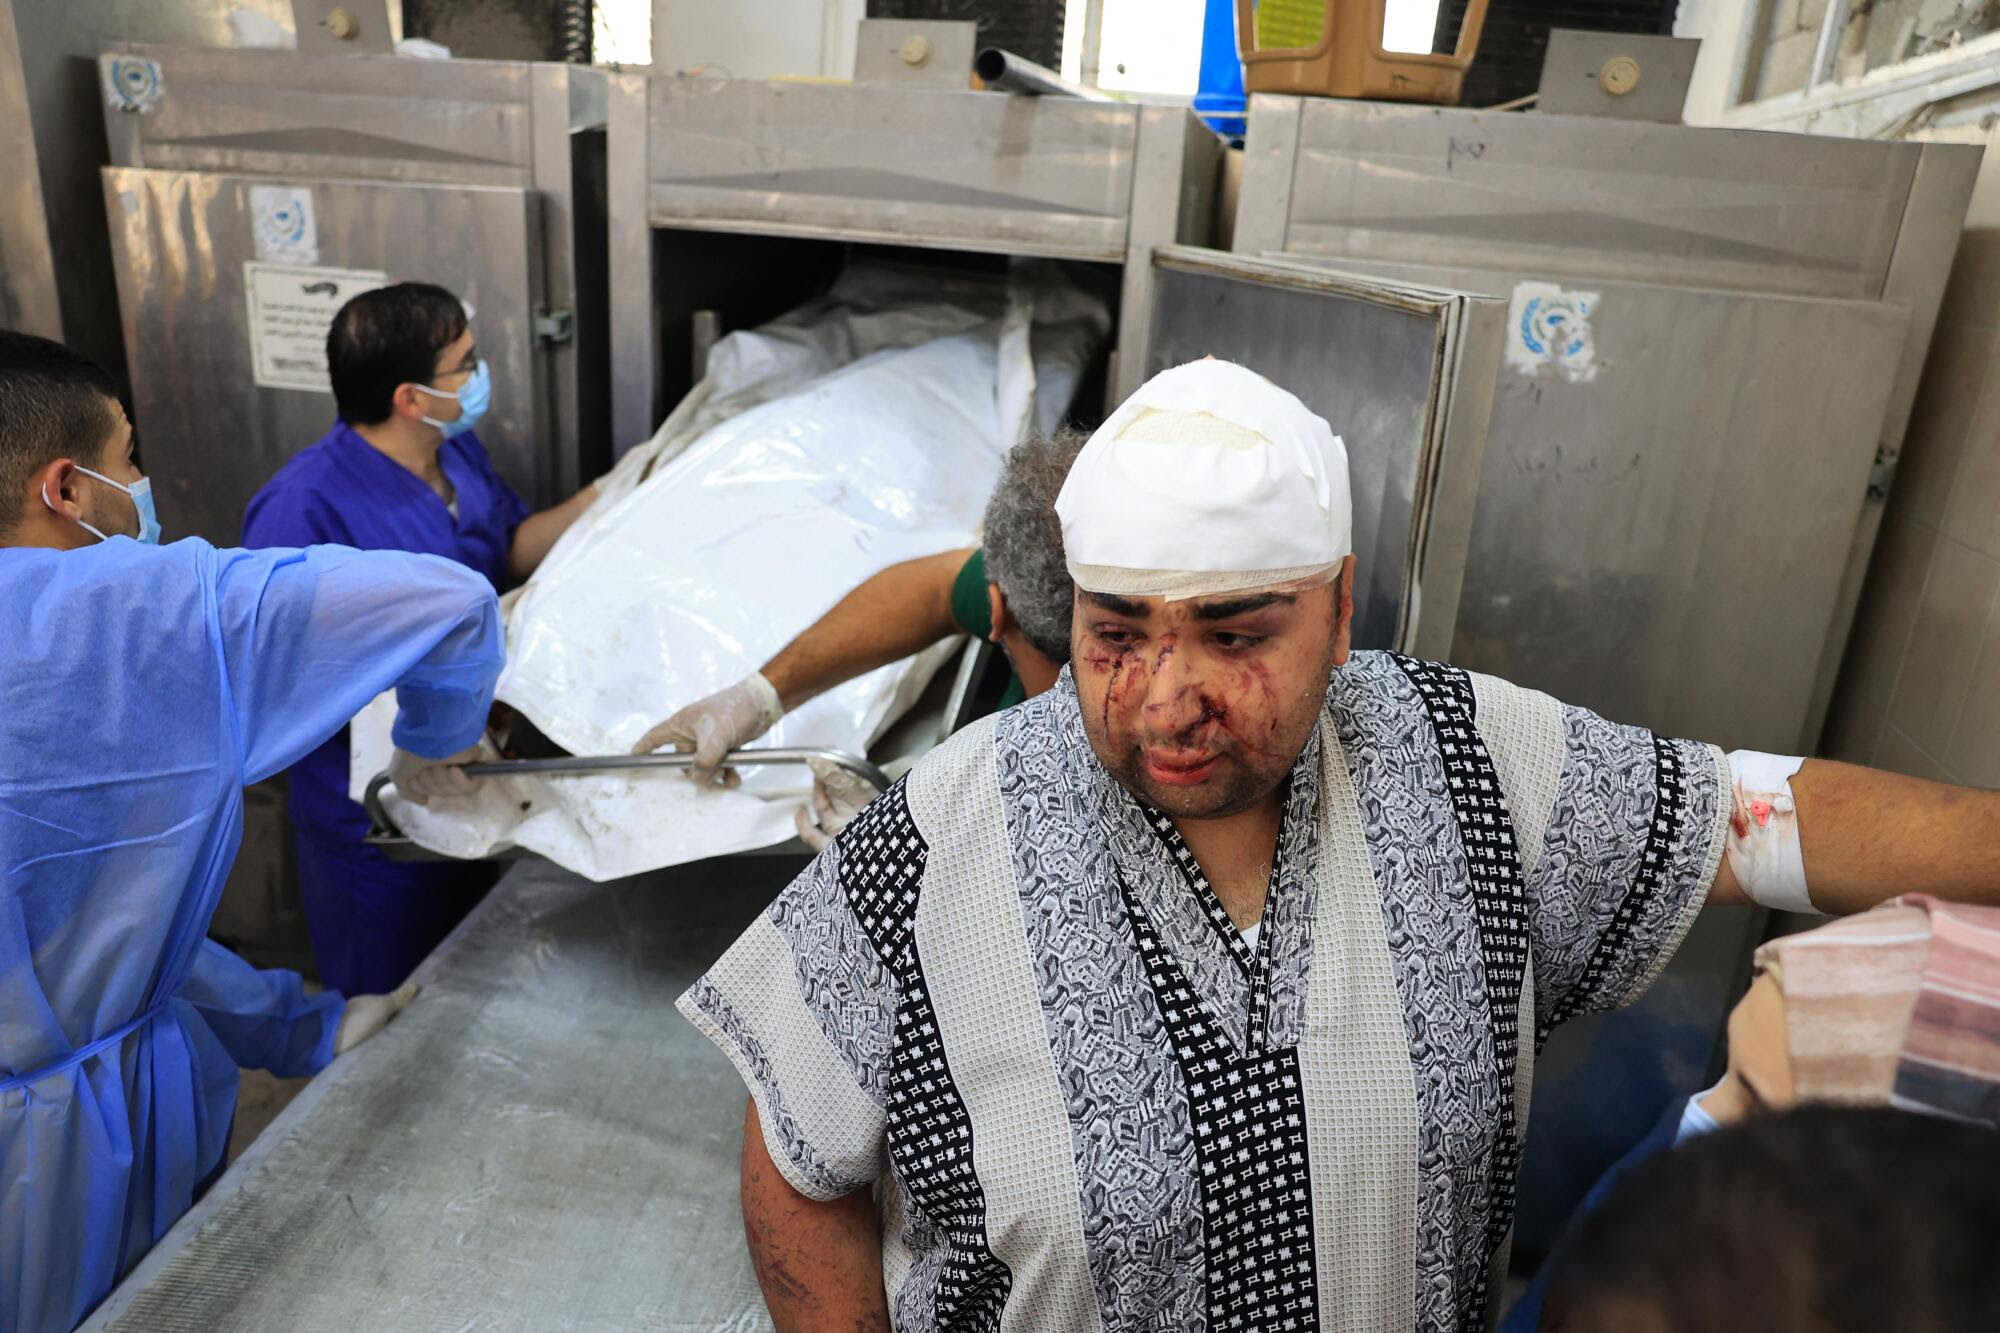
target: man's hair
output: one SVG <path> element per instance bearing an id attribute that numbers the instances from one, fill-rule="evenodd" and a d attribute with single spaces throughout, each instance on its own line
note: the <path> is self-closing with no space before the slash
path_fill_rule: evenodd
<path id="1" fill-rule="evenodd" d="M 2000 1235 L 2000 1134 L 1990 1128 L 1893 1110 L 1818 1106 L 1762 1117 L 1699 1138 L 1627 1172 L 1557 1258 L 1540 1327 L 1581 1333 L 1625 1327 L 1705 1330 L 1709 1333 L 1862 1333 L 1890 1329 L 1927 1333 L 2000 1328 L 2000 1270 L 1994 1263 L 1994 1239 Z"/>
<path id="2" fill-rule="evenodd" d="M 95 363 L 59 343 L 25 333 L 0 331 L 0 532 L 11 532 L 23 517 L 24 492 L 30 476 L 52 462 L 67 457 L 95 470 L 103 470 L 102 452 L 117 421 L 117 393 L 111 378 Z"/>
<path id="3" fill-rule="evenodd" d="M 1008 612 L 1037 651 L 1059 665 L 1069 660 L 1073 594 L 1055 503 L 1071 467 L 1087 438 L 1082 433 L 1066 429 L 1020 442 L 1007 455 L 984 515 L 984 558 L 988 577 L 1000 587 Z"/>
<path id="4" fill-rule="evenodd" d="M 327 336 L 327 356 L 331 385 L 339 418 L 352 425 L 375 425 L 391 417 L 395 388 L 404 383 L 427 384 L 434 378 L 437 355 L 465 332 L 468 324 L 464 306 L 450 291 L 432 284 L 409 282 L 365 292 L 349 300 L 337 313 Z"/>

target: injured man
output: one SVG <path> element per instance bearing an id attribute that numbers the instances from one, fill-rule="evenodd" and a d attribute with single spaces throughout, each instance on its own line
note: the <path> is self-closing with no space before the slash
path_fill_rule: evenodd
<path id="1" fill-rule="evenodd" d="M 1507 1249 L 1534 1052 L 1558 1022 L 1629 1001 L 1651 982 L 1706 902 L 1859 912 L 1897 891 L 1973 900 L 2000 886 L 2000 797 L 1835 764 L 1738 754 L 1621 725 L 1503 681 L 1349 645 L 1354 567 L 1348 470 L 1341 439 L 1292 395 L 1240 366 L 1208 359 L 1159 374 L 1114 413 L 1082 449 L 1057 503 L 1075 597 L 1070 664 L 1047 693 L 964 730 L 863 811 L 681 1000 L 682 1011 L 734 1061 L 749 1087 L 741 1186 L 751 1255 L 779 1329 L 1477 1329 L 1485 1324 Z M 1745 817 L 1761 802 L 1788 818 Z"/>

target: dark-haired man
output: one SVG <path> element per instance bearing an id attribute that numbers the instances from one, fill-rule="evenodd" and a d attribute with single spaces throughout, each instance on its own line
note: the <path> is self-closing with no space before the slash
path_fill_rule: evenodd
<path id="1" fill-rule="evenodd" d="M 325 544 L 441 555 L 479 572 L 497 590 L 525 579 L 596 496 L 594 485 L 552 509 L 532 514 L 494 469 L 475 431 L 493 392 L 488 364 L 480 359 L 464 305 L 448 290 L 425 283 L 402 283 L 357 295 L 338 312 L 327 338 L 329 373 L 339 419 L 327 435 L 291 459 L 250 501 L 243 528 L 246 547 Z M 369 824 L 361 805 L 349 798 L 349 741 L 345 728 L 292 768 L 289 785 L 303 900 L 319 972 L 327 985 L 348 991 L 395 988 L 492 884 L 493 867 L 482 864 L 398 864 L 361 843 Z"/>
<path id="2" fill-rule="evenodd" d="M 203 1180 L 221 1171 L 241 1066 L 307 1076 L 381 1026 L 409 996 L 306 994 L 297 973 L 257 970 L 205 936 L 242 836 L 243 785 L 279 771 L 321 742 L 380 690 L 398 689 L 398 779 L 422 792 L 449 784 L 440 762 L 478 739 L 503 657 L 493 591 L 461 567 L 430 557 L 336 549 L 219 550 L 193 538 L 160 547 L 150 492 L 132 454 L 132 430 L 104 372 L 57 343 L 0 331 L 0 1330 L 66 1330 L 79 1321 L 187 1208 Z"/>

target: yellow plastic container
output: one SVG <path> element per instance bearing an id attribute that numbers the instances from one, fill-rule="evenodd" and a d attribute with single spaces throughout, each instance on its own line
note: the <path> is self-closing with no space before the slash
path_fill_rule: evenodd
<path id="1" fill-rule="evenodd" d="M 1382 46 L 1386 0 L 1236 0 L 1238 45 L 1247 92 L 1273 92 L 1456 105 L 1481 35 L 1488 0 L 1470 0 L 1461 26 L 1456 50 L 1449 54 L 1386 51 Z"/>

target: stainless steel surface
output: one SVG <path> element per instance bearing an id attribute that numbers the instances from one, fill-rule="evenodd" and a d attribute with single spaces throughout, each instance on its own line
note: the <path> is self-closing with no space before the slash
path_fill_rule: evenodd
<path id="1" fill-rule="evenodd" d="M 672 1009 L 674 1001 L 804 863 L 801 857 L 707 862 L 600 886 L 536 862 L 515 867 L 415 975 L 423 989 L 409 1010 L 314 1080 L 84 1326 L 161 1333 L 289 1328 L 661 1328 L 742 1332 L 770 1327 L 745 1252 L 736 1188 L 744 1087 L 728 1062 Z"/>
<path id="2" fill-rule="evenodd" d="M 1816 301 L 1594 281 L 1599 377 L 1581 384 L 1501 366 L 1449 660 L 1547 692 L 1621 722 L 1738 747 L 1797 754 L 1811 747 L 1814 681 L 1839 603 L 1907 316 L 1899 307 L 1861 302 Z M 1478 270 L 1378 267 L 1382 274 L 1501 294 L 1509 286 Z M 1718 384 L 1718 367 L 1756 369 Z"/>
<path id="3" fill-rule="evenodd" d="M 217 173 L 106 168 L 103 174 L 107 209 L 117 221 L 110 248 L 126 323 L 136 417 L 168 538 L 194 534 L 221 545 L 236 544 L 249 497 L 295 452 L 327 432 L 335 418 L 330 394 L 254 385 L 243 265 L 257 256 L 248 191 L 258 179 Z M 481 354 L 493 365 L 494 403 L 480 433 L 501 476 L 525 496 L 540 490 L 533 389 L 537 375 L 529 315 L 540 298 L 540 213 L 532 192 L 515 188 L 347 183 L 312 185 L 323 265 L 433 280 L 452 288 L 478 309 Z"/>
<path id="4" fill-rule="evenodd" d="M 0 325 L 63 340 L 117 372 L 123 364 L 116 291 L 105 265 L 106 227 L 97 170 L 106 160 L 104 106 L 96 73 L 97 51 L 108 40 L 136 39 L 198 45 L 226 45 L 232 40 L 227 15 L 238 8 L 288 26 L 291 20 L 290 0 L 0 0 L 0 166 L 8 186 L 0 195 Z"/>
<path id="5" fill-rule="evenodd" d="M 1205 245 L 1213 220 L 1213 195 L 1219 185 L 1221 141 L 1190 114 L 1176 108 L 1153 106 L 1141 109 L 1116 342 L 1117 354 L 1107 373 L 1107 413 L 1141 384 L 1149 372 L 1144 344 L 1152 325 L 1154 267 L 1148 260 L 1157 247 Z"/>
<path id="6" fill-rule="evenodd" d="M 1205 242 L 1210 234 L 1221 147 L 1185 108 L 885 87 L 836 87 L 704 78 L 621 76 L 613 79 L 610 116 L 612 336 L 620 352 L 613 370 L 614 438 L 620 451 L 652 434 L 670 398 L 668 360 L 678 367 L 679 321 L 706 277 L 689 270 L 761 268 L 746 247 L 668 248 L 645 228 L 693 236 L 760 236 L 1070 258 L 1125 264 L 1117 377 L 1106 386 L 1116 396 L 1136 384 L 1132 328 L 1145 328 L 1148 272 L 1142 258 L 1155 245 Z"/>
<path id="7" fill-rule="evenodd" d="M 106 53 L 151 59 L 162 71 L 163 96 L 142 116 L 107 113 L 136 126 L 137 137 L 115 165 L 282 176 L 527 187 L 533 183 L 533 65 L 518 62 L 420 61 L 391 56 L 313 57 L 285 51 L 213 50 L 117 42 Z"/>
<path id="8" fill-rule="evenodd" d="M 608 301 L 610 346 L 611 448 L 619 455 L 650 437 L 665 414 L 654 260 L 654 241 L 646 215 L 649 195 L 650 130 L 648 92 L 652 79 L 640 74 L 613 74 L 607 79 L 607 210 L 609 221 L 608 261 L 610 277 Z"/>
<path id="9" fill-rule="evenodd" d="M 650 85 L 649 219 L 654 226 L 814 235 L 911 245 L 1116 261 L 1123 258 L 1139 108 L 1131 105 L 880 87 L 867 88 L 655 76 Z"/>
<path id="10" fill-rule="evenodd" d="M 357 56 L 332 59 L 278 51 L 216 51 L 121 44 L 101 57 L 107 81 L 120 61 L 145 61 L 157 69 L 161 92 L 144 113 L 106 111 L 116 165 L 179 172 L 205 199 L 220 182 L 258 178 L 308 189 L 316 202 L 319 264 L 385 270 L 393 280 L 422 279 L 450 284 L 479 310 L 479 341 L 524 345 L 530 355 L 503 370 L 513 378 L 499 392 L 516 397 L 502 449 L 520 456 L 501 472 L 532 505 L 546 505 L 568 496 L 610 464 L 603 190 L 603 75 L 571 66 Z M 401 183 L 473 199 L 488 188 L 524 192 L 531 207 L 519 254 L 493 250 L 496 237 L 455 235 L 407 218 L 408 233 L 348 236 L 342 227 L 376 228 L 380 220 L 342 199 L 369 183 Z M 128 343 L 136 380 L 189 380 L 175 343 L 139 348 Z M 120 259 L 149 272 L 174 267 L 172 257 L 124 227 Z M 567 311 L 573 335 L 565 340 L 534 336 L 537 315 Z M 256 441 L 279 461 L 321 432 L 280 442 Z M 214 380 L 204 394 L 251 392 L 236 381 Z M 350 263 L 339 255 L 362 250 L 378 253 L 376 262 Z M 125 286 L 143 287 L 146 273 L 120 274 Z M 488 290 L 483 300 L 456 283 L 469 280 Z M 170 482 L 205 486 L 208 477 L 175 476 Z M 251 227 L 248 214 L 234 223 L 210 220 L 225 229 Z M 218 518 L 202 532 L 235 530 Z M 142 367 L 136 359 L 147 353 L 164 360 Z M 141 420 L 149 436 L 161 426 Z M 221 410 L 247 414 L 241 403 Z"/>
<path id="11" fill-rule="evenodd" d="M 1701 43 L 1696 39 L 1652 35 L 1594 32 L 1559 28 L 1551 30 L 1535 105 L 1537 114 L 1604 116 L 1679 125 Z M 1605 77 L 1607 63 L 1621 59 L 1629 61 L 1636 81 L 1622 94 L 1611 90 L 1618 85 Z"/>
<path id="12" fill-rule="evenodd" d="M 292 0 L 292 23 L 299 53 L 310 55 L 334 55 L 389 54 L 401 34 L 401 0 L 391 4 L 384 0 Z"/>
<path id="13" fill-rule="evenodd" d="M 1930 159 L 1930 145 L 1862 143 L 1581 118 L 1329 104 L 1255 97 L 1237 244 L 1320 258 L 1330 265 L 1509 296 L 1523 279 L 1598 292 L 1596 379 L 1502 369 L 1471 545 L 1456 658 L 1628 721 L 1737 744 L 1799 753 L 1817 737 L 1829 656 L 1836 661 L 1869 531 L 1861 511 L 1875 449 L 1897 445 L 1977 160 L 1965 153 Z"/>
<path id="14" fill-rule="evenodd" d="M 889 84 L 959 91 L 969 89 L 978 38 L 978 23 L 969 20 L 863 19 L 858 23 L 853 79 L 856 84 Z"/>
<path id="15" fill-rule="evenodd" d="M 1468 267 L 1573 278 L 1633 279 L 1671 285 L 1873 301 L 1881 298 L 1922 149 L 1918 146 L 1662 125 L 1599 118 L 1495 113 L 1254 95 L 1242 211 L 1279 230 L 1238 238 L 1236 248 L 1405 265 Z"/>
<path id="16" fill-rule="evenodd" d="M 1462 520 L 1436 525 L 1434 507 L 1441 490 L 1459 507 L 1472 494 L 1486 442 L 1481 407 L 1489 401 L 1500 350 L 1501 303 L 1490 299 L 1325 271 L 1294 263 L 1249 260 L 1196 249 L 1167 248 L 1155 251 L 1153 310 L 1140 376 L 1210 354 L 1234 360 L 1297 392 L 1312 409 L 1328 419 L 1346 442 L 1354 501 L 1356 566 L 1354 641 L 1357 647 L 1408 650 L 1448 636 L 1456 616 L 1464 547 L 1455 543 L 1456 559 L 1428 540 Z"/>
<path id="17" fill-rule="evenodd" d="M 975 57 L 973 69 L 988 89 L 1026 95 L 1082 98 L 1087 100 L 1112 101 L 1111 97 L 1095 88 L 1067 81 L 1057 71 L 997 47 L 985 47 Z"/>
<path id="18" fill-rule="evenodd" d="M 975 693 L 989 665 L 999 650 L 992 641 L 968 639 L 953 671 L 952 683 L 934 743 L 941 744 L 959 729 L 975 720 L 977 703 Z"/>
<path id="19" fill-rule="evenodd" d="M 60 339 L 64 328 L 39 165 L 39 154 L 12 0 L 0 0 L 0 125 L 8 128 L 0 137 L 0 173 L 12 186 L 0 194 L 0 327 Z"/>

